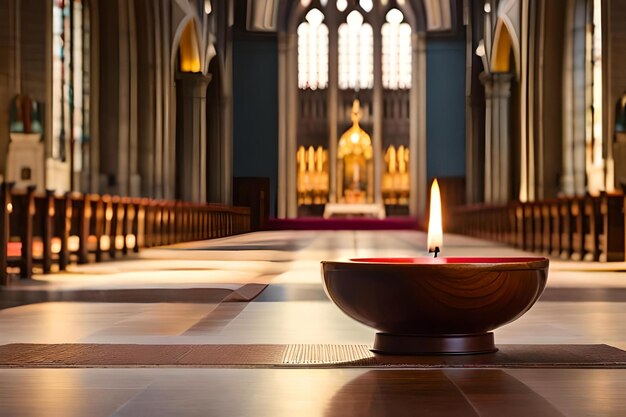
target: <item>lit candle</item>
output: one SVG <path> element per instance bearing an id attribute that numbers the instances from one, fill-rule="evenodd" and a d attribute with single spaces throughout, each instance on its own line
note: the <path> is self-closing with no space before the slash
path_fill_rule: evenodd
<path id="1" fill-rule="evenodd" d="M 436 178 L 433 182 L 431 189 L 430 209 L 427 244 L 429 253 L 433 253 L 436 258 L 441 249 L 443 239 L 442 224 L 442 215 L 440 191 Z"/>

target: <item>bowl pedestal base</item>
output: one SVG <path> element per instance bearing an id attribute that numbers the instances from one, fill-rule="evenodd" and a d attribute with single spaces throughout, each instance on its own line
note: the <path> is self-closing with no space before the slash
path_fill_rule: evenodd
<path id="1" fill-rule="evenodd" d="M 498 350 L 494 343 L 494 336 L 492 332 L 481 334 L 455 335 L 400 335 L 385 333 L 377 333 L 375 339 L 374 346 L 372 350 L 376 353 L 384 354 L 407 355 L 451 355 L 474 354 L 492 353 Z"/>

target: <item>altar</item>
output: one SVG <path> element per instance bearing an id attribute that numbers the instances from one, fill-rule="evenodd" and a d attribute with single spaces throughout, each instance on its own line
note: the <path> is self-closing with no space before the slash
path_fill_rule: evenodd
<path id="1" fill-rule="evenodd" d="M 361 124 L 365 116 L 370 117 L 369 107 L 362 108 L 359 99 L 353 99 L 349 114 L 347 128 L 335 142 L 334 152 L 330 152 L 322 145 L 305 147 L 301 145 L 297 151 L 297 189 L 298 215 L 304 217 L 315 217 L 320 215 L 324 218 L 339 217 L 367 217 L 383 219 L 388 215 L 408 215 L 408 206 L 410 189 L 409 172 L 409 150 L 407 146 L 390 144 L 383 148 L 374 146 L 372 138 L 365 128 L 371 128 L 371 120 L 365 118 L 363 128 Z"/>
<path id="2" fill-rule="evenodd" d="M 379 203 L 380 204 L 373 203 L 369 204 L 365 203 L 328 203 L 325 205 L 323 217 L 326 219 L 337 216 L 346 217 L 371 217 L 380 219 L 384 219 L 386 215 L 384 205 Z"/>

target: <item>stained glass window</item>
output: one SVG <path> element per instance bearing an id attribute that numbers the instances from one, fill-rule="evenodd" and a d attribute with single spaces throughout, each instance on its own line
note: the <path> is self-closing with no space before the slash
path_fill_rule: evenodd
<path id="1" fill-rule="evenodd" d="M 53 118 L 53 125 L 52 156 L 56 159 L 65 160 L 65 144 L 66 128 L 65 119 L 67 99 L 67 72 L 68 66 L 66 62 L 66 21 L 69 21 L 69 12 L 63 0 L 53 2 L 53 23 L 52 27 L 53 33 L 53 61 L 52 65 L 53 77 L 53 104 L 52 108 Z"/>
<path id="2" fill-rule="evenodd" d="M 83 134 L 83 105 L 84 101 L 83 90 L 83 22 L 82 18 L 83 14 L 83 7 L 81 1 L 73 1 L 73 27 L 72 52 L 73 66 L 72 95 L 73 101 L 71 119 L 71 123 L 73 123 L 73 152 L 74 164 L 73 166 L 74 172 L 80 172 L 82 168 L 82 151 L 81 153 Z"/>
<path id="3" fill-rule="evenodd" d="M 388 11 L 386 17 L 386 21 L 383 25 L 381 30 L 382 36 L 382 77 L 383 87 L 387 89 L 407 89 L 411 87 L 412 62 L 411 31 L 409 24 L 403 22 L 404 17 L 401 11 L 395 8 Z"/>
<path id="4" fill-rule="evenodd" d="M 601 165 L 603 160 L 602 123 L 602 45 L 601 24 L 602 20 L 601 7 L 601 0 L 593 0 L 593 15 L 592 19 L 593 25 L 592 48 L 592 75 L 593 89 L 592 93 L 593 97 L 592 101 L 593 115 L 593 136 L 595 140 L 594 147 L 594 155 L 593 160 L 596 165 Z"/>
<path id="5" fill-rule="evenodd" d="M 602 113 L 602 53 L 601 0 L 592 0 L 592 12 L 587 26 L 586 51 L 587 60 L 586 67 L 587 74 L 586 79 L 587 86 L 586 133 L 586 155 L 587 189 L 591 194 L 596 195 L 612 185 L 606 183 L 603 134 Z"/>
<path id="6" fill-rule="evenodd" d="M 53 5 L 52 26 L 52 132 L 52 158 L 66 162 L 71 158 L 74 172 L 80 172 L 83 168 L 83 144 L 89 137 L 89 114 L 90 56 L 89 52 L 90 38 L 89 11 L 88 4 L 81 0 L 51 0 Z"/>
<path id="7" fill-rule="evenodd" d="M 347 15 L 346 22 L 339 25 L 338 36 L 338 65 L 339 79 L 338 83 L 340 89 L 369 89 L 373 88 L 373 31 L 371 25 L 363 22 L 363 17 L 358 11 L 354 10 Z"/>
<path id="8" fill-rule="evenodd" d="M 300 24 L 297 31 L 298 37 L 298 84 L 300 89 L 323 89 L 328 87 L 328 27 L 323 23 L 324 17 L 323 13 L 319 10 L 314 8 L 307 13 L 305 22 Z"/>

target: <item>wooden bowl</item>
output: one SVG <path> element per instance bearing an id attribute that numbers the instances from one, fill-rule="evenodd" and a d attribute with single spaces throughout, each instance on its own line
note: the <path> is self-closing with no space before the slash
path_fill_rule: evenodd
<path id="1" fill-rule="evenodd" d="M 338 262 L 321 262 L 324 287 L 329 298 L 345 313 L 352 318 L 382 332 L 377 334 L 373 350 L 383 353 L 406 354 L 452 354 L 493 352 L 497 350 L 491 331 L 520 317 L 538 300 L 546 285 L 549 262 L 547 258 L 369 258 Z"/>

